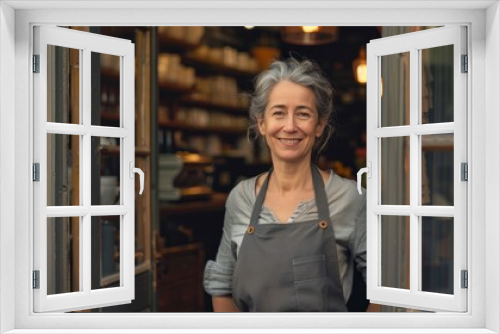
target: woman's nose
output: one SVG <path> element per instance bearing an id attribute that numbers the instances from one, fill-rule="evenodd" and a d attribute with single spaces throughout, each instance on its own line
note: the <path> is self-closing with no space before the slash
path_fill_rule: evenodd
<path id="1" fill-rule="evenodd" d="M 285 131 L 292 132 L 296 130 L 296 121 L 294 116 L 293 115 L 286 118 L 286 122 L 284 128 Z"/>

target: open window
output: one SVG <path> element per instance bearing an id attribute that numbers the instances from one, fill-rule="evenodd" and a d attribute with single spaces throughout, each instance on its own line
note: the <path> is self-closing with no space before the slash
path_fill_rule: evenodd
<path id="1" fill-rule="evenodd" d="M 466 233 L 467 183 L 467 144 L 466 122 L 467 96 L 466 27 L 451 26 L 370 41 L 367 47 L 368 76 L 367 99 L 367 159 L 369 171 L 367 180 L 368 194 L 367 200 L 368 258 L 367 287 L 368 298 L 374 303 L 425 310 L 467 312 L 467 237 Z"/>
<path id="2" fill-rule="evenodd" d="M 134 172 L 143 173 L 134 167 L 134 45 L 129 41 L 62 28 L 39 26 L 34 29 L 34 55 L 33 59 L 34 93 L 34 209 L 34 265 L 33 276 L 34 312 L 58 312 L 76 310 L 127 303 L 134 299 Z M 118 122 L 112 126 L 105 126 L 94 122 L 101 97 L 92 90 L 92 68 L 101 61 L 115 61 L 116 77 L 120 83 L 116 98 L 118 102 L 117 115 Z M 106 288 L 96 288 L 92 281 L 92 272 L 103 261 L 107 261 L 105 268 L 112 268 L 108 276 L 116 276 L 117 286 Z M 70 244 L 74 247 L 60 247 Z"/>

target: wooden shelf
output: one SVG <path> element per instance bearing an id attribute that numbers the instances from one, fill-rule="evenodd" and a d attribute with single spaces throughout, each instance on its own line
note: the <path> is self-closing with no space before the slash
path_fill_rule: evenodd
<path id="1" fill-rule="evenodd" d="M 222 134 L 231 134 L 238 135 L 245 134 L 247 130 L 246 128 L 242 129 L 232 127 L 222 126 L 200 126 L 187 124 L 183 122 L 175 121 L 159 121 L 159 126 L 165 128 L 194 132 L 201 132 L 206 133 L 208 132 Z"/>
<path id="2" fill-rule="evenodd" d="M 190 93 L 195 92 L 194 86 L 189 86 L 181 85 L 176 83 L 168 82 L 160 82 L 159 80 L 158 84 L 160 91 L 162 91 L 168 93 Z"/>
<path id="3" fill-rule="evenodd" d="M 256 76 L 259 72 L 257 71 L 253 71 L 243 70 L 218 63 L 211 62 L 190 56 L 182 56 L 182 62 L 186 64 L 194 67 L 201 70 L 205 70 L 211 72 L 215 72 L 218 74 L 222 74 L 239 77 L 252 77 Z"/>
<path id="4" fill-rule="evenodd" d="M 100 71 L 101 79 L 116 81 L 119 81 L 120 77 L 120 71 L 111 68 L 101 67 Z"/>
<path id="5" fill-rule="evenodd" d="M 101 26 L 99 34 L 113 37 L 129 39 L 133 39 L 135 35 L 136 30 L 140 29 L 144 30 L 149 28 L 148 27 L 144 27 L 124 26 Z"/>
<path id="6" fill-rule="evenodd" d="M 422 136 L 421 143 L 422 151 L 453 151 L 454 145 L 454 138 L 453 134 L 439 134 L 441 135 L 436 135 Z"/>
<path id="7" fill-rule="evenodd" d="M 149 156 L 151 152 L 150 152 L 149 148 L 145 147 L 135 147 L 135 155 L 139 157 L 145 157 Z M 106 146 L 105 148 L 101 148 L 101 150 L 106 150 L 107 154 L 110 155 L 114 155 L 118 156 L 120 153 L 120 147 L 118 146 Z"/>
<path id="8" fill-rule="evenodd" d="M 120 114 L 117 112 L 110 112 L 102 111 L 101 114 L 101 119 L 112 121 L 119 121 L 120 119 Z"/>
<path id="9" fill-rule="evenodd" d="M 107 145 L 104 147 L 100 147 L 100 151 L 103 152 L 107 153 L 105 154 L 108 155 L 119 156 L 120 154 L 120 147 L 117 145 Z"/>
<path id="10" fill-rule="evenodd" d="M 192 50 L 198 47 L 200 45 L 197 43 L 187 42 L 185 39 L 175 38 L 169 36 L 158 34 L 159 47 L 161 50 L 180 51 L 185 51 Z"/>
<path id="11" fill-rule="evenodd" d="M 114 121 L 120 122 L 120 116 L 119 112 L 109 111 L 101 111 L 100 116 L 101 114 L 101 120 Z M 138 119 L 136 115 L 135 117 L 135 121 L 139 120 Z"/>
<path id="12" fill-rule="evenodd" d="M 157 256 L 157 260 L 161 260 L 161 257 L 167 255 L 175 255 L 182 252 L 191 251 L 196 251 L 204 248 L 203 247 L 200 243 L 190 243 L 184 245 L 165 247 L 160 249 L 156 256 Z M 194 268 L 186 268 L 191 270 Z"/>
<path id="13" fill-rule="evenodd" d="M 136 146 L 135 149 L 135 156 L 140 157 L 146 157 L 150 155 L 151 153 L 150 149 L 147 147 L 140 147 Z"/>
<path id="14" fill-rule="evenodd" d="M 200 100 L 187 99 L 183 99 L 180 101 L 183 105 L 197 107 L 213 110 L 228 112 L 234 113 L 245 114 L 248 112 L 248 108 L 239 106 L 219 103 L 210 101 Z"/>
<path id="15" fill-rule="evenodd" d="M 225 204 L 228 194 L 222 193 L 213 193 L 209 199 L 205 200 L 194 201 L 178 202 L 160 202 L 160 210 L 161 214 L 169 215 L 173 215 L 195 213 L 197 214 L 207 212 L 221 211 L 225 209 Z"/>

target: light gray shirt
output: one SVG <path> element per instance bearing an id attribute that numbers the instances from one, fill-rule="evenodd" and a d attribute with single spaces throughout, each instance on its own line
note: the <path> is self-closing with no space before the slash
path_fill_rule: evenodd
<path id="1" fill-rule="evenodd" d="M 341 177 L 330 170 L 330 176 L 325 186 L 331 220 L 333 225 L 336 239 L 340 278 L 343 285 L 344 298 L 347 302 L 351 293 L 355 265 L 360 270 L 366 282 L 366 193 L 364 189 L 361 196 L 358 192 L 354 181 Z M 207 293 L 213 296 L 232 295 L 232 276 L 244 234 L 249 224 L 253 207 L 256 200 L 255 187 L 258 176 L 240 182 L 229 194 L 226 204 L 223 233 L 215 261 L 208 261 L 205 268 L 204 277 L 204 286 Z M 288 223 L 297 223 L 318 218 L 318 211 L 315 199 L 300 202 Z M 275 224 L 280 222 L 269 208 L 263 206 L 259 218 L 258 224 Z"/>

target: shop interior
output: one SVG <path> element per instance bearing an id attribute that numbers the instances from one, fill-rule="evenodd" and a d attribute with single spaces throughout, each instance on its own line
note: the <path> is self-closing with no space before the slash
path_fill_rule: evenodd
<path id="1" fill-rule="evenodd" d="M 135 44 L 135 164 L 145 172 L 144 194 L 135 196 L 135 299 L 132 303 L 83 311 L 88 312 L 211 312 L 211 299 L 203 290 L 203 272 L 206 261 L 215 258 L 222 232 L 225 200 L 229 192 L 239 181 L 267 170 L 271 165 L 269 154 L 263 142 L 247 140 L 249 98 L 255 76 L 274 59 L 292 57 L 312 59 L 318 63 L 335 88 L 336 133 L 318 162 L 322 168 L 332 169 L 341 176 L 355 180 L 357 171 L 366 166 L 366 45 L 371 40 L 426 29 L 431 27 L 222 27 L 182 26 L 140 27 L 93 26 L 68 28 L 130 40 Z M 77 217 L 48 219 L 48 294 L 56 294 L 76 291 L 79 283 L 79 235 Z M 77 50 L 51 46 L 49 50 L 49 122 L 78 123 L 79 62 Z M 78 153 L 80 145 L 78 136 L 48 134 L 47 138 L 49 175 L 47 205 L 68 205 L 79 202 Z M 92 289 L 100 289 L 120 285 L 120 217 L 92 217 Z M 93 53 L 92 58 L 92 125 L 118 126 L 120 121 L 120 57 Z M 120 194 L 120 142 L 114 138 L 92 138 L 92 205 L 114 205 Z M 426 253 L 441 252 L 442 261 L 427 260 L 429 277 L 424 281 L 430 291 L 447 293 L 452 281 L 453 243 L 448 240 L 454 230 L 452 224 L 428 224 Z M 403 288 L 409 286 L 408 236 L 409 228 L 405 217 L 396 217 L 384 225 L 386 238 L 399 240 L 381 250 L 389 260 L 382 279 L 385 286 Z M 427 142 L 427 201 L 453 201 L 453 181 L 436 167 L 453 163 L 453 138 L 439 138 Z M 443 49 L 429 55 L 431 72 L 439 67 L 442 79 L 433 79 L 433 91 L 445 97 L 449 50 Z M 386 146 L 397 159 L 386 164 L 386 171 L 403 170 L 409 152 L 404 139 L 389 139 Z M 392 193 L 394 204 L 408 204 L 409 173 L 402 172 L 399 183 L 388 177 L 381 182 L 398 191 Z M 395 65 L 387 75 L 394 79 L 383 90 L 398 89 L 407 79 L 404 54 L 392 60 Z M 435 99 L 429 96 L 428 117 L 447 117 L 432 111 L 438 109 Z M 407 101 L 386 101 L 399 104 L 401 118 L 407 113 Z M 381 306 L 380 311 L 409 311 L 393 307 Z M 444 105 L 450 100 L 442 97 L 439 102 Z"/>

